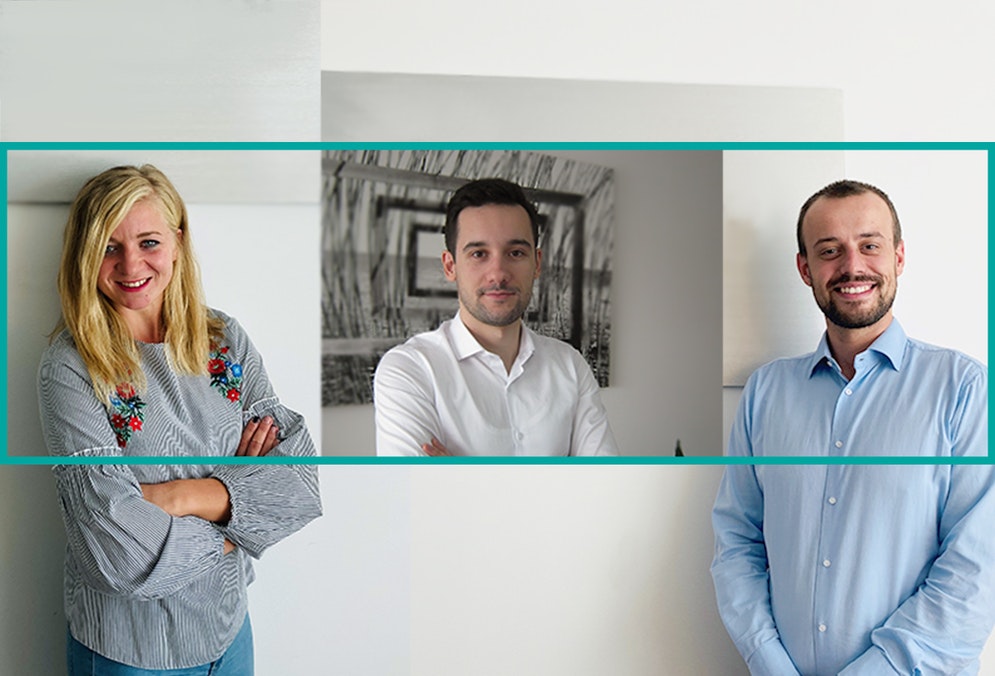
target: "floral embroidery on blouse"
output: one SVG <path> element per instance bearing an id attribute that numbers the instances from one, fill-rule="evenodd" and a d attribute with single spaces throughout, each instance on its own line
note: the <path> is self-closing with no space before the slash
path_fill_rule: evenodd
<path id="1" fill-rule="evenodd" d="M 124 448 L 134 433 L 141 431 L 144 419 L 144 414 L 142 410 L 146 405 L 137 394 L 130 383 L 121 383 L 116 388 L 114 393 L 110 397 L 111 409 L 108 413 L 109 421 L 115 433 L 116 439 L 119 447 Z"/>
<path id="2" fill-rule="evenodd" d="M 144 414 L 142 410 L 147 404 L 140 398 L 130 383 L 120 383 L 110 397 L 110 408 L 108 412 L 108 418 L 116 437 L 119 447 L 124 448 L 135 432 L 141 431 L 144 420 Z M 231 402 L 239 402 L 241 397 L 242 369 L 240 364 L 232 362 L 228 356 L 229 348 L 212 345 L 207 366 L 211 381 L 211 386 L 217 389 Z"/>
<path id="3" fill-rule="evenodd" d="M 232 362 L 228 356 L 229 348 L 212 345 L 207 368 L 211 378 L 211 386 L 219 390 L 229 401 L 238 402 L 241 396 L 242 368 L 240 364 Z"/>

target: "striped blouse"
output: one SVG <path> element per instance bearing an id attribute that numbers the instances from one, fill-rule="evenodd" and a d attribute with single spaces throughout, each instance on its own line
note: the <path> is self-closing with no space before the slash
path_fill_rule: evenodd
<path id="1" fill-rule="evenodd" d="M 232 642 L 247 613 L 246 587 L 254 578 L 250 557 L 258 558 L 266 548 L 296 531 L 322 513 L 315 466 L 311 465 L 99 465 L 55 465 L 53 469 L 67 533 L 64 600 L 70 631 L 77 640 L 108 659 L 147 669 L 185 668 L 216 660 Z M 68 333 L 61 333 L 45 352 L 39 370 L 39 400 L 45 441 L 51 455 L 63 457 L 98 456 L 233 456 L 246 421 L 255 416 L 271 415 L 279 426 L 281 440 L 269 456 L 315 456 L 315 448 L 301 416 L 281 405 L 272 389 L 260 356 L 236 320 L 216 311 L 226 324 L 225 343 L 212 346 L 206 376 L 177 375 L 168 363 L 164 344 L 139 344 L 147 387 L 138 393 L 130 384 L 121 384 L 105 403 L 96 400 L 87 371 Z M 173 517 L 143 498 L 139 484 L 208 476 L 221 480 L 230 494 L 231 519 L 224 525 L 192 516 Z M 225 538 L 237 545 L 232 553 L 223 554 Z"/>

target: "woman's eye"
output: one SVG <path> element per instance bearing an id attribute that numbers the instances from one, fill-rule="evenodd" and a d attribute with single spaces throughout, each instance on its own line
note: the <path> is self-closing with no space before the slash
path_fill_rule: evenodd
<path id="1" fill-rule="evenodd" d="M 110 244 L 105 247 L 105 256 L 113 254 L 115 252 L 117 248 L 115 245 L 110 245 Z"/>
<path id="2" fill-rule="evenodd" d="M 159 241 L 151 239 L 147 239 L 142 241 L 141 246 L 144 248 L 152 248 L 159 245 Z"/>

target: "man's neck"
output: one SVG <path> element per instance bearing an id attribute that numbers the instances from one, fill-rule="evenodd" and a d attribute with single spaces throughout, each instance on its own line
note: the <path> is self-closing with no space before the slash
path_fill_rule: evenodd
<path id="1" fill-rule="evenodd" d="M 484 349 L 499 356 L 504 364 L 506 371 L 509 373 L 519 351 L 522 326 L 521 318 L 506 326 L 494 326 L 482 323 L 465 311 L 460 311 L 460 318 L 470 333 Z"/>
<path id="2" fill-rule="evenodd" d="M 871 326 L 855 329 L 849 329 L 838 326 L 827 320 L 827 335 L 830 351 L 838 363 L 845 378 L 850 381 L 855 374 L 854 360 L 857 355 L 865 351 L 890 325 L 893 319 L 890 311 L 886 316 Z"/>

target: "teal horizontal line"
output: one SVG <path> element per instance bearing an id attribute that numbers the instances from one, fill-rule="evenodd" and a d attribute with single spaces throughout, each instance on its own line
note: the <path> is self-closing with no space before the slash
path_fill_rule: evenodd
<path id="1" fill-rule="evenodd" d="M 715 456 L 686 457 L 656 456 L 590 457 L 447 457 L 441 458 L 419 457 L 327 456 L 315 457 L 216 457 L 212 456 L 182 457 L 145 456 L 141 457 L 99 456 L 56 458 L 48 456 L 7 456 L 0 465 L 90 465 L 107 464 L 130 465 L 383 465 L 423 466 L 428 465 L 518 465 L 522 466 L 549 465 L 569 466 L 578 465 L 616 466 L 649 465 L 889 465 L 904 464 L 927 465 L 980 465 L 995 464 L 995 458 L 985 456 L 946 458 L 914 456 L 887 456 L 841 457 L 801 456 L 735 457 Z"/>
<path id="2" fill-rule="evenodd" d="M 460 149 L 493 150 L 507 149 L 524 150 L 845 150 L 974 150 L 985 151 L 995 149 L 995 142 L 756 142 L 448 142 L 444 143 L 432 142 L 14 142 L 0 143 L 0 151 L 55 150 L 262 150 L 454 150 Z"/>

